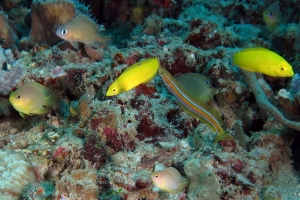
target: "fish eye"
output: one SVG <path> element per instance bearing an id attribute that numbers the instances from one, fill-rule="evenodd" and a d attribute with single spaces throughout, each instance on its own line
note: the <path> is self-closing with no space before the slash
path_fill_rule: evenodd
<path id="1" fill-rule="evenodd" d="M 158 178 L 158 175 L 155 175 L 156 178 Z"/>
<path id="2" fill-rule="evenodd" d="M 205 84 L 209 84 L 209 81 L 205 81 Z"/>
<path id="3" fill-rule="evenodd" d="M 19 95 L 17 95 L 16 98 L 18 100 L 22 97 Z"/>
<path id="4" fill-rule="evenodd" d="M 67 29 L 62 29 L 61 33 L 64 35 L 67 34 Z"/>
<path id="5" fill-rule="evenodd" d="M 284 71 L 284 68 L 282 66 L 281 71 Z"/>
<path id="6" fill-rule="evenodd" d="M 274 15 L 273 14 L 273 12 L 270 12 L 270 16 Z"/>
<path id="7" fill-rule="evenodd" d="M 116 92 L 116 88 L 113 88 L 112 91 L 115 92 Z"/>

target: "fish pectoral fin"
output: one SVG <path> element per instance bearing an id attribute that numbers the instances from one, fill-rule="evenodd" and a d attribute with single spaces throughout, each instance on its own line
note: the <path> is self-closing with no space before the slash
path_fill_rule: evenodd
<path id="1" fill-rule="evenodd" d="M 77 49 L 78 49 L 78 42 L 76 41 L 69 41 L 72 46 Z"/>
<path id="2" fill-rule="evenodd" d="M 28 103 L 27 105 L 29 112 L 25 114 L 31 113 L 28 115 L 33 114 L 44 114 L 48 112 L 47 109 L 46 110 L 43 106 L 39 106 L 39 101 L 41 100 L 37 98 L 35 98 L 29 102 Z"/>
<path id="3" fill-rule="evenodd" d="M 34 114 L 44 114 L 48 112 L 48 110 L 43 107 L 41 107 L 33 111 Z"/>
<path id="4" fill-rule="evenodd" d="M 25 113 L 21 112 L 19 112 L 20 116 L 25 119 Z"/>
<path id="5" fill-rule="evenodd" d="M 171 194 L 177 194 L 175 193 L 179 192 L 177 188 L 173 189 L 168 189 L 167 192 L 169 192 Z"/>
<path id="6" fill-rule="evenodd" d="M 109 50 L 109 47 L 108 47 L 112 42 L 112 37 L 108 36 L 101 36 L 101 40 L 99 41 L 104 47 L 104 48 Z"/>

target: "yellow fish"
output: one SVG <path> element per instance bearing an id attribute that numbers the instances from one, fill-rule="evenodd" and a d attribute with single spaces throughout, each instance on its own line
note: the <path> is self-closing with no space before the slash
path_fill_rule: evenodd
<path id="1" fill-rule="evenodd" d="M 188 186 L 189 182 L 189 181 L 180 174 L 177 169 L 173 168 L 174 167 L 170 167 L 163 170 L 154 172 L 151 175 L 151 179 L 155 185 L 157 187 L 170 193 L 170 194 L 174 194 L 178 192 L 181 192 Z"/>
<path id="2" fill-rule="evenodd" d="M 139 85 L 140 84 L 144 84 L 150 81 L 156 74 L 160 65 L 159 62 L 158 58 L 151 58 L 140 61 L 134 64 L 125 70 L 123 72 L 110 86 L 107 91 L 106 96 L 111 96 L 119 94 L 123 92 L 125 92 Z"/>
<path id="3" fill-rule="evenodd" d="M 263 17 L 264 21 L 269 29 L 270 30 L 274 29 L 276 27 L 280 20 L 280 8 L 279 1 L 276 1 L 270 5 L 263 13 Z"/>
<path id="4" fill-rule="evenodd" d="M 269 76 L 278 77 L 290 77 L 294 75 L 294 73 L 291 65 L 283 58 L 279 55 L 274 52 L 264 48 L 260 47 L 256 47 L 254 48 L 248 48 L 234 54 L 233 57 L 233 64 L 245 70 L 253 72 L 258 72 Z"/>
<path id="5" fill-rule="evenodd" d="M 182 75 L 176 77 L 176 79 L 189 93 L 194 95 L 198 100 L 206 102 L 212 100 L 215 93 L 216 93 L 217 89 L 212 86 L 212 80 L 200 74 L 194 73 L 186 73 Z"/>
<path id="6" fill-rule="evenodd" d="M 81 42 L 87 45 L 95 48 L 99 48 L 102 44 L 106 49 L 108 44 L 108 43 L 111 39 L 111 37 L 105 36 L 100 36 L 98 33 L 100 28 L 98 24 L 88 17 L 82 14 L 79 14 L 72 20 L 60 26 L 56 31 L 56 35 L 65 40 L 71 42 L 72 46 L 78 49 L 78 42 Z"/>
<path id="7" fill-rule="evenodd" d="M 19 88 L 15 91 L 10 94 L 9 100 L 14 108 L 18 111 L 19 111 L 20 115 L 24 118 L 25 114 L 29 115 L 34 114 L 43 114 L 47 113 L 47 110 L 43 107 L 46 106 L 52 107 L 56 105 L 56 101 L 54 93 L 48 88 L 36 82 L 31 82 Z"/>

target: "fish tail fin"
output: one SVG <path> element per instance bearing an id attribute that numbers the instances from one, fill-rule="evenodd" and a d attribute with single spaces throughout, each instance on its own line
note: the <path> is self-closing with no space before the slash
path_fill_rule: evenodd
<path id="1" fill-rule="evenodd" d="M 109 45 L 110 45 L 112 41 L 112 37 L 108 36 L 102 36 L 101 35 L 100 40 L 99 42 L 103 45 L 105 49 L 109 49 Z"/>
<path id="2" fill-rule="evenodd" d="M 54 92 L 50 94 L 47 98 L 47 106 L 52 107 L 57 107 L 58 103 L 58 94 L 57 96 Z"/>
<path id="3" fill-rule="evenodd" d="M 220 133 L 219 131 L 215 139 L 214 144 L 214 145 L 218 143 L 219 141 L 224 140 L 231 140 L 234 138 L 223 129 L 221 129 Z"/>

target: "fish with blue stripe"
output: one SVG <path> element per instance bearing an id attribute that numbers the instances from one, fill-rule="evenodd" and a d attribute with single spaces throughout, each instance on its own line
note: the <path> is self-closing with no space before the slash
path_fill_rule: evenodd
<path id="1" fill-rule="evenodd" d="M 186 112 L 208 125 L 212 131 L 217 132 L 217 135 L 215 139 L 214 143 L 217 143 L 222 140 L 233 140 L 232 136 L 229 134 L 222 128 L 223 122 L 220 115 L 218 114 L 216 110 L 211 107 L 205 102 L 198 99 L 192 94 L 187 91 L 167 70 L 163 68 L 159 68 L 159 74 L 163 80 L 169 91 L 178 99 L 180 107 Z"/>

